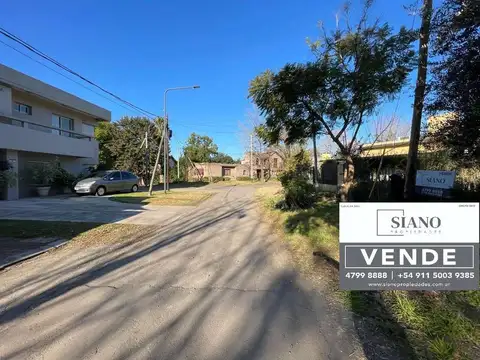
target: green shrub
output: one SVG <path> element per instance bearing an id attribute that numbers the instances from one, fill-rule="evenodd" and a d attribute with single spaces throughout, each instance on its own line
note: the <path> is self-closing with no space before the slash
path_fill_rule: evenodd
<path id="1" fill-rule="evenodd" d="M 285 198 L 285 202 L 289 208 L 308 208 L 313 206 L 316 200 L 315 189 L 313 185 L 303 180 L 291 180 L 284 188 Z"/>
<path id="2" fill-rule="evenodd" d="M 4 161 L 0 162 L 0 188 L 2 188 L 6 186 L 10 187 L 14 186 L 17 177 L 14 171 L 12 170 L 13 166 L 7 161 Z"/>
<path id="3" fill-rule="evenodd" d="M 247 176 L 239 176 L 241 177 L 236 177 L 236 180 L 239 181 L 252 181 L 254 180 Z"/>
<path id="4" fill-rule="evenodd" d="M 222 177 L 212 177 L 210 182 L 215 183 L 222 181 L 224 181 L 224 178 Z"/>
<path id="5" fill-rule="evenodd" d="M 307 153 L 303 149 L 299 153 L 287 159 L 285 166 L 285 170 L 278 176 L 284 190 L 285 200 L 282 204 L 282 207 L 293 208 L 307 208 L 314 205 L 316 198 L 315 187 L 310 182 L 309 176 L 311 167 L 310 159 Z"/>
<path id="6" fill-rule="evenodd" d="M 53 186 L 58 188 L 62 188 L 66 187 L 71 189 L 76 180 L 76 176 L 70 173 L 66 170 L 62 168 L 58 163 L 54 168 L 53 172 L 52 185 Z"/>
<path id="7" fill-rule="evenodd" d="M 27 176 L 32 185 L 39 186 L 50 186 L 53 184 L 54 176 L 56 175 L 57 167 L 53 162 L 47 162 L 45 163 L 36 163 L 31 166 L 27 171 Z"/>

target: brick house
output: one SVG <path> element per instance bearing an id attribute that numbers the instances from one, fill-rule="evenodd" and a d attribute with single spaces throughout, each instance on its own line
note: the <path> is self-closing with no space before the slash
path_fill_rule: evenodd
<path id="1" fill-rule="evenodd" d="M 284 168 L 284 158 L 278 151 L 274 150 L 270 150 L 265 152 L 259 153 L 259 152 L 250 154 L 249 152 L 245 153 L 244 157 L 241 161 L 241 164 L 248 167 L 248 173 L 250 173 L 250 159 L 252 159 L 253 164 L 252 168 L 253 172 L 253 176 L 257 178 L 261 178 L 263 169 L 265 179 L 271 177 L 276 178 L 279 174 Z"/>
<path id="2" fill-rule="evenodd" d="M 208 163 L 194 163 L 194 167 L 190 167 L 188 173 L 188 180 L 195 180 L 210 179 L 216 177 L 221 177 L 231 179 L 235 179 L 239 177 L 250 177 L 250 169 L 248 166 L 241 164 Z"/>

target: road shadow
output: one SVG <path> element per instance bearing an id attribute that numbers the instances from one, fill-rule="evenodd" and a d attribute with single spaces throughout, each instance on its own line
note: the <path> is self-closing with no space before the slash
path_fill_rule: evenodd
<path id="1" fill-rule="evenodd" d="M 46 257 L 33 265 L 25 265 L 3 275 L 0 290 L 0 352 L 3 360 L 42 355 L 46 358 L 173 359 L 257 359 L 290 357 L 300 359 L 354 359 L 357 352 L 355 336 L 348 314 L 340 307 L 332 305 L 324 296 L 308 286 L 278 254 L 276 240 L 255 212 L 255 205 L 249 198 L 239 197 L 223 200 L 229 205 L 215 204 L 206 209 L 197 208 L 181 218 L 158 224 L 162 231 L 151 231 L 131 241 L 109 247 L 89 249 L 67 259 L 58 254 L 53 262 Z"/>
<path id="2" fill-rule="evenodd" d="M 418 358 L 414 349 L 408 338 L 404 327 L 400 325 L 393 315 L 381 291 L 343 291 L 339 289 L 339 262 L 328 255 L 328 253 L 320 250 L 313 252 L 314 260 L 316 267 L 316 271 L 328 272 L 331 278 L 331 290 L 336 291 L 341 291 L 344 302 L 353 313 L 354 326 L 363 348 L 364 353 L 367 359 L 372 360 L 387 360 L 394 359 L 417 360 Z"/>

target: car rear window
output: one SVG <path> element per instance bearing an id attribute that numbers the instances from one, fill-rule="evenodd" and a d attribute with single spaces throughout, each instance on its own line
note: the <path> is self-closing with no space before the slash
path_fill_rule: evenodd
<path id="1" fill-rule="evenodd" d="M 129 172 L 122 171 L 121 174 L 122 172 L 122 178 L 125 179 L 134 179 L 136 178 L 135 175 Z"/>

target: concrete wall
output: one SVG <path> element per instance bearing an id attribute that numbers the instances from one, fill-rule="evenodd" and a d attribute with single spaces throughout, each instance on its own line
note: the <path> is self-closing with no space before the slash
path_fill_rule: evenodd
<path id="1" fill-rule="evenodd" d="M 68 117 L 74 120 L 74 132 L 82 133 L 82 123 L 84 123 L 95 126 L 97 122 L 95 118 L 84 113 L 73 110 L 45 100 L 36 96 L 13 89 L 12 94 L 11 109 L 12 107 L 11 114 L 15 117 L 27 121 L 36 123 L 47 126 L 52 126 L 52 114 Z M 14 102 L 18 102 L 32 106 L 32 115 L 23 114 L 13 110 Z"/>
<path id="2" fill-rule="evenodd" d="M 90 162 L 98 163 L 98 142 L 94 140 L 72 138 L 55 134 L 0 123 L 0 148 L 9 149 L 20 151 L 25 151 L 55 155 L 61 155 L 88 158 Z"/>
<path id="3" fill-rule="evenodd" d="M 22 127 L 5 124 L 0 123 L 0 147 L 6 149 L 61 155 L 81 157 L 94 159 L 88 162 L 98 163 L 98 144 L 95 140 L 79 139 L 63 136 L 53 133 L 51 129 L 40 127 L 27 123 Z M 68 117 L 73 119 L 74 132 L 82 133 L 83 123 L 95 126 L 97 120 L 91 116 L 85 114 L 46 100 L 37 96 L 6 87 L 7 86 L 0 86 L 0 115 L 22 120 L 32 123 L 47 126 L 52 126 L 52 118 L 53 114 Z M 32 114 L 30 115 L 17 112 L 14 108 L 14 102 L 19 102 L 28 105 L 32 107 Z"/>
<path id="4" fill-rule="evenodd" d="M 0 83 L 0 115 L 3 115 L 8 116 L 12 115 L 12 89 L 6 86 L 2 86 Z"/>
<path id="5" fill-rule="evenodd" d="M 241 176 L 245 176 L 250 176 L 250 170 L 249 166 L 241 164 L 232 164 L 210 163 L 195 163 L 196 168 L 189 168 L 189 179 L 191 180 L 198 179 L 198 174 L 196 169 L 203 169 L 204 174 L 203 178 L 207 179 L 210 177 L 229 177 L 233 178 Z M 231 176 L 224 176 L 223 168 L 231 168 Z M 243 173 L 243 171 L 246 171 L 245 175 Z"/>
<path id="6" fill-rule="evenodd" d="M 7 198 L 7 190 L 8 192 L 7 186 L 0 186 L 0 200 L 6 200 Z M 0 149 L 0 163 L 5 162 L 6 160 L 6 150 L 4 149 Z"/>
<path id="7" fill-rule="evenodd" d="M 235 170 L 235 176 L 238 177 L 249 177 L 250 175 L 250 166 L 248 165 L 242 164 L 238 164 Z"/>
<path id="8" fill-rule="evenodd" d="M 80 112 L 82 112 L 94 118 L 102 119 L 107 121 L 111 121 L 111 113 L 107 110 L 73 95 L 13 69 L 0 64 L 0 85 L 6 85 L 9 87 L 22 91 L 26 91 L 46 100 L 52 101 Z"/>

